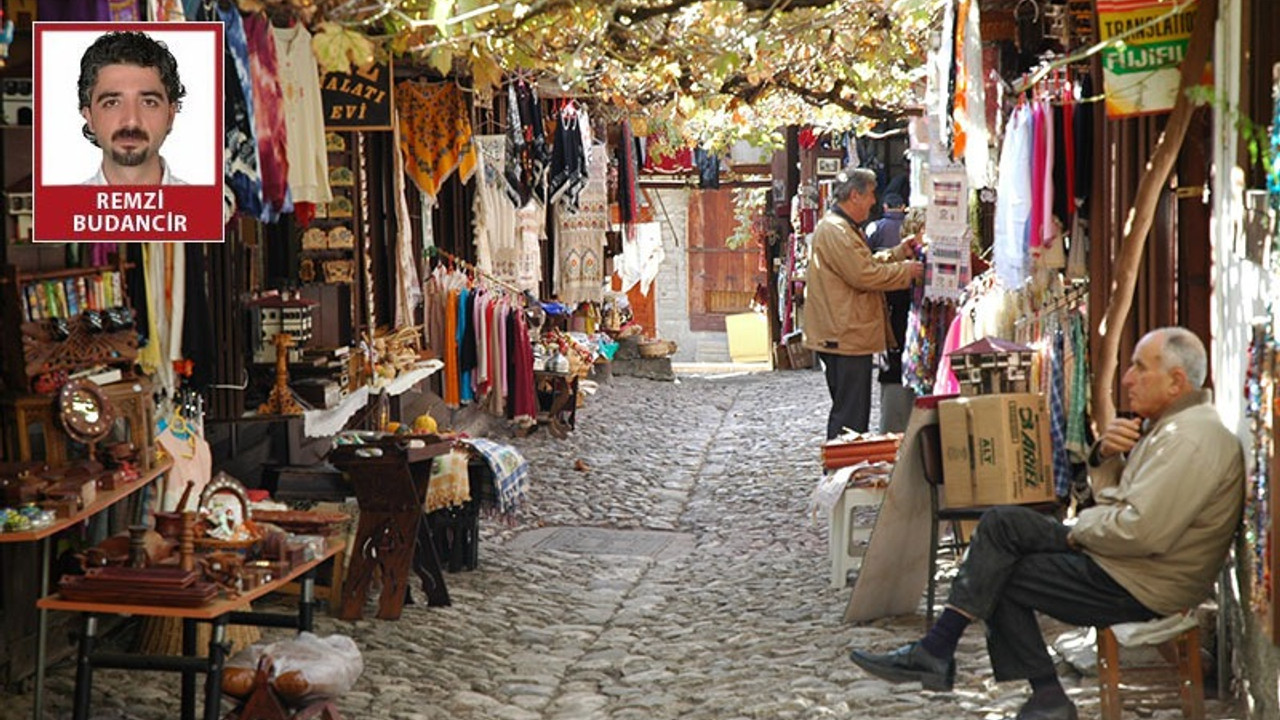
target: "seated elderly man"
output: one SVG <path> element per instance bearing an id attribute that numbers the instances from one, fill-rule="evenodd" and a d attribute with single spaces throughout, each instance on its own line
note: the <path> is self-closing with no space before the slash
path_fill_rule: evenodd
<path id="1" fill-rule="evenodd" d="M 882 655 L 853 650 L 850 659 L 870 674 L 895 682 L 920 681 L 925 689 L 949 690 L 954 683 L 956 646 L 964 630 L 975 618 L 986 622 L 987 646 L 996 681 L 1028 679 L 1033 692 L 1016 716 L 1018 720 L 1077 720 L 1077 709 L 1064 692 L 1038 626 L 1035 610 L 1070 624 L 1102 626 L 1156 618 L 1193 607 L 1209 595 L 1242 514 L 1244 494 L 1244 460 L 1240 442 L 1222 423 L 1203 387 L 1207 364 L 1203 343 L 1186 328 L 1155 329 L 1140 340 L 1121 384 L 1131 407 L 1141 419 L 1119 418 L 1111 422 L 1090 453 L 1090 479 L 1098 504 L 1082 511 L 1071 528 L 1024 507 L 995 507 L 983 516 L 953 583 L 944 612 L 923 639 Z"/>

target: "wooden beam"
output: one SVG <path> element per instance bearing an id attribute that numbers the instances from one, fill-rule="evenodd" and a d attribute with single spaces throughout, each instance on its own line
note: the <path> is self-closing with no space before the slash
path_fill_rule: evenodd
<path id="1" fill-rule="evenodd" d="M 1201 0 L 1196 14 L 1195 25 L 1182 66 L 1178 93 L 1170 119 L 1139 179 L 1137 191 L 1115 267 L 1115 278 L 1103 322 L 1099 327 L 1102 343 L 1093 389 L 1093 420 L 1099 432 L 1115 417 L 1115 402 L 1112 390 L 1119 360 L 1118 353 L 1124 327 L 1132 305 L 1134 290 L 1147 236 L 1151 229 L 1162 189 L 1176 162 L 1196 107 L 1186 95 L 1186 90 L 1200 83 L 1211 50 L 1218 11 L 1218 0 Z"/>

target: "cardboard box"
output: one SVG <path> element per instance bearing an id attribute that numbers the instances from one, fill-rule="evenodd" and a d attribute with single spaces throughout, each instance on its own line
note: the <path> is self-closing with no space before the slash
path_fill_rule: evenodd
<path id="1" fill-rule="evenodd" d="M 944 478 L 944 507 L 958 507 L 1045 502 L 1055 500 L 1051 458 L 1052 447 L 1046 399 L 1038 394 L 1001 394 L 950 400 L 939 403 L 939 416 Z"/>

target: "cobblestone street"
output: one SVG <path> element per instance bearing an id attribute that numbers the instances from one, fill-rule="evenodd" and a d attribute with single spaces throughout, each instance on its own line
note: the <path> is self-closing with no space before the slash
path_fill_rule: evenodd
<path id="1" fill-rule="evenodd" d="M 808 516 L 809 494 L 820 473 L 819 448 L 829 402 L 821 373 L 798 371 L 754 374 L 683 376 L 675 384 L 620 377 L 603 384 L 578 413 L 576 430 L 562 441 L 541 430 L 526 438 L 494 438 L 515 445 L 533 466 L 529 496 L 515 525 L 483 519 L 479 569 L 447 575 L 452 607 L 428 609 L 415 579 L 415 602 L 398 621 L 374 620 L 372 604 L 361 621 L 344 622 L 320 613 L 316 632 L 352 635 L 363 653 L 365 674 L 338 704 L 345 718 L 409 720 L 702 720 L 846 718 L 984 719 L 1011 717 L 1026 696 L 1025 683 L 993 683 L 980 628 L 970 628 L 960 647 L 956 691 L 932 694 L 867 677 L 846 658 L 851 646 L 888 650 L 921 634 L 922 615 L 887 619 L 856 628 L 841 621 L 850 590 L 829 588 L 825 520 L 815 525 Z M 94 688 L 93 719 L 170 720 L 177 717 L 178 679 L 173 675 L 98 671 Z M 51 668 L 48 680 L 48 718 L 69 718 L 75 664 L 68 659 Z M 599 533 L 588 535 L 618 554 L 584 553 L 555 528 L 580 527 L 653 531 L 618 543 Z M 1085 718 L 1099 718 L 1095 681 L 1070 675 L 1063 679 Z M 30 718 L 31 695 L 5 697 L 0 713 L 5 718 Z M 1240 717 L 1210 699 L 1208 718 Z M 263 630 L 268 639 L 284 638 L 286 630 Z"/>

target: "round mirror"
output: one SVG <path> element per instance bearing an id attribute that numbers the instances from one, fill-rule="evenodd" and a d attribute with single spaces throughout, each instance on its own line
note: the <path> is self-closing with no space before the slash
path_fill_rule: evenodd
<path id="1" fill-rule="evenodd" d="M 109 401 L 97 384 L 86 380 L 78 380 L 65 383 L 60 390 L 58 404 L 59 417 L 67 433 L 75 440 L 88 444 L 101 440 L 109 433 L 114 421 L 114 411 Z"/>

